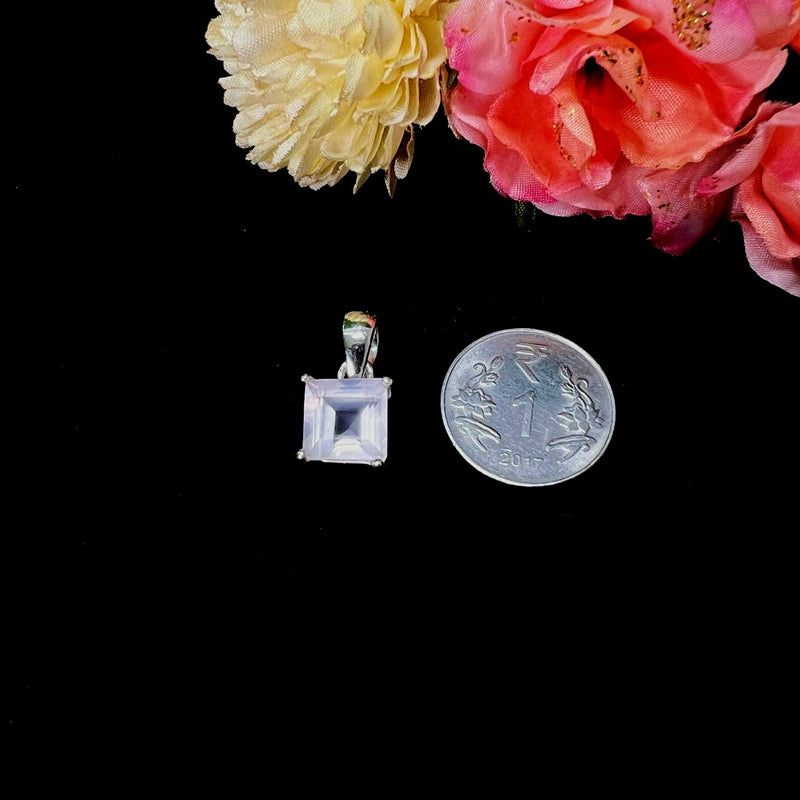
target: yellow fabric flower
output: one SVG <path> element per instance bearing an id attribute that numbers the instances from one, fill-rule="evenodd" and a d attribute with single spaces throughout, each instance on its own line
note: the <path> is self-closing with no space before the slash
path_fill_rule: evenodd
<path id="1" fill-rule="evenodd" d="M 355 190 L 375 171 L 385 170 L 388 188 L 393 191 L 395 180 L 407 173 L 413 151 L 413 124 L 424 125 L 432 119 L 440 104 L 439 71 L 446 58 L 442 27 L 449 3 L 432 0 L 216 0 L 219 16 L 211 21 L 206 36 L 213 55 L 222 60 L 229 77 L 222 78 L 226 103 L 239 109 L 234 123 L 237 145 L 251 149 L 247 159 L 272 172 L 285 167 L 298 183 L 315 189 L 338 182 L 349 170 L 356 174 Z"/>

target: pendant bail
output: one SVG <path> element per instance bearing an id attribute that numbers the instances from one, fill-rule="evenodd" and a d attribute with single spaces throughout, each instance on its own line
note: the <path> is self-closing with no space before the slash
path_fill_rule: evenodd
<path id="1" fill-rule="evenodd" d="M 343 323 L 343 334 L 345 350 L 345 361 L 341 366 L 338 373 L 338 378 L 372 378 L 374 374 L 372 366 L 376 358 L 378 346 L 378 333 L 375 317 L 363 312 L 350 312 L 345 315 Z"/>

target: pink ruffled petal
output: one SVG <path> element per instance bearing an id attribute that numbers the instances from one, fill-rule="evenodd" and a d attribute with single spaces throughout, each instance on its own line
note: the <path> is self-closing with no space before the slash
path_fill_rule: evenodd
<path id="1" fill-rule="evenodd" d="M 632 164 L 621 154 L 614 166 L 610 180 L 601 189 L 592 189 L 585 184 L 559 198 L 594 216 L 610 216 L 620 219 L 630 215 L 641 216 L 648 214 L 650 209 L 640 184 L 645 170 Z"/>
<path id="2" fill-rule="evenodd" d="M 709 100 L 710 91 L 704 89 L 708 84 L 702 69 L 688 58 L 684 58 L 655 35 L 648 33 L 639 38 L 638 43 L 647 60 L 649 90 L 660 104 L 661 114 L 657 119 L 645 118 L 636 105 L 621 103 L 618 93 L 603 85 L 598 86 L 588 98 L 596 118 L 602 126 L 616 134 L 623 150 L 632 163 L 652 168 L 678 168 L 687 163 L 701 160 L 709 151 L 725 142 L 732 132 L 731 126 L 714 113 Z"/>
<path id="3" fill-rule="evenodd" d="M 761 187 L 765 197 L 768 201 L 780 221 L 787 236 L 786 241 L 786 251 L 782 253 L 776 246 L 772 251 L 777 255 L 783 257 L 793 257 L 800 256 L 800 177 L 796 171 L 792 181 L 787 181 L 780 175 L 773 172 L 771 163 L 761 174 Z"/>
<path id="4" fill-rule="evenodd" d="M 708 102 L 720 119 L 735 128 L 741 124 L 753 101 L 773 83 L 785 66 L 788 54 L 787 50 L 756 52 L 731 64 L 705 65 L 706 72 L 709 76 L 708 84 L 715 86 L 714 94 L 708 94 Z"/>
<path id="5" fill-rule="evenodd" d="M 730 208 L 730 193 L 717 194 L 710 196 L 699 196 L 695 190 L 696 183 L 712 165 L 707 161 L 699 164 L 689 164 L 679 170 L 663 170 L 649 175 L 641 181 L 641 187 L 649 201 L 653 226 L 651 240 L 656 247 L 673 255 L 683 254 L 714 230 Z"/>
<path id="6" fill-rule="evenodd" d="M 578 9 L 585 9 L 587 6 L 592 7 L 592 0 L 587 4 L 586 0 L 520 0 L 515 4 L 529 10 L 538 10 L 544 13 L 548 11 L 560 12 Z M 603 3 L 597 2 L 595 4 L 597 13 L 608 14 L 607 8 L 611 4 L 607 2 Z"/>
<path id="7" fill-rule="evenodd" d="M 577 0 L 513 0 L 503 0 L 506 5 L 513 10 L 515 14 L 545 26 L 565 26 L 572 27 L 590 25 L 608 18 L 614 7 L 613 0 L 590 0 L 582 2 Z"/>
<path id="8" fill-rule="evenodd" d="M 776 114 L 772 121 L 776 126 L 767 151 L 762 159 L 763 173 L 763 181 L 767 195 L 777 204 L 780 196 L 782 215 L 796 235 L 800 238 L 800 104 L 780 114 Z M 777 124 L 779 119 L 783 122 L 792 120 L 789 125 Z"/>
<path id="9" fill-rule="evenodd" d="M 459 84 L 451 94 L 448 103 L 448 118 L 451 126 L 457 134 L 486 150 L 489 138 L 488 114 L 493 101 L 492 96 L 475 94 Z"/>
<path id="10" fill-rule="evenodd" d="M 698 192 L 698 187 L 708 181 L 708 176 L 719 170 L 736 151 L 737 143 L 732 140 L 706 156 L 702 161 L 688 164 L 677 170 L 662 170 L 651 173 L 642 180 L 641 187 L 650 204 L 653 227 L 652 243 L 664 251 L 677 255 L 684 253 L 714 231 L 727 216 L 731 206 L 732 193 L 720 187 L 718 191 L 707 193 Z"/>
<path id="11" fill-rule="evenodd" d="M 581 25 L 581 30 L 594 35 L 601 36 L 607 36 L 629 26 L 634 26 L 639 32 L 643 32 L 652 27 L 652 23 L 648 18 L 644 17 L 633 11 L 615 6 L 612 14 L 605 19 L 587 24 Z"/>
<path id="12" fill-rule="evenodd" d="M 626 6 L 638 13 L 651 19 L 656 29 L 677 46 L 691 52 L 694 58 L 716 64 L 726 63 L 738 60 L 757 50 L 780 49 L 792 40 L 800 26 L 800 5 L 794 0 L 758 0 L 752 3 L 745 0 L 677 0 L 668 4 L 661 0 L 627 0 Z"/>
<path id="13" fill-rule="evenodd" d="M 553 197 L 529 169 L 523 157 L 517 152 L 501 146 L 490 148 L 485 165 L 493 186 L 501 193 L 516 200 L 533 203 L 541 208 L 552 206 L 561 208 L 560 216 L 569 216 L 579 213 L 577 209 L 568 208 Z"/>
<path id="14" fill-rule="evenodd" d="M 458 3 L 448 19 L 445 35 L 449 65 L 459 72 L 459 83 L 474 92 L 485 94 L 499 94 L 514 85 L 520 78 L 522 67 L 542 31 L 541 27 L 521 18 L 502 0 L 486 0 L 480 3 Z"/>
<path id="15" fill-rule="evenodd" d="M 739 149 L 735 152 L 713 172 L 698 182 L 697 190 L 702 196 L 727 190 L 743 182 L 760 164 L 770 144 L 774 132 L 777 126 L 788 125 L 800 126 L 800 106 L 789 106 L 785 104 L 768 102 L 761 105 L 753 119 L 731 139 L 732 143 L 737 143 Z M 797 156 L 789 155 L 788 172 L 791 173 L 793 165 L 797 164 Z"/>
<path id="16" fill-rule="evenodd" d="M 562 153 L 556 107 L 551 98 L 531 93 L 524 84 L 520 84 L 497 99 L 490 112 L 489 123 L 491 131 L 504 146 L 521 154 L 531 171 L 541 183 L 547 186 L 551 194 L 555 197 L 580 185 L 580 176 Z"/>
<path id="17" fill-rule="evenodd" d="M 492 100 L 490 96 L 471 93 L 462 86 L 458 86 L 451 96 L 449 108 L 449 121 L 455 132 L 469 141 L 482 147 L 485 151 L 484 166 L 495 189 L 502 194 L 517 200 L 533 203 L 546 212 L 559 216 L 572 216 L 582 210 L 556 200 L 530 170 L 521 154 L 504 146 L 490 130 L 488 119 Z"/>
<path id="18" fill-rule="evenodd" d="M 768 196 L 759 173 L 756 173 L 739 186 L 734 214 L 735 218 L 745 217 L 762 240 L 770 253 L 780 260 L 800 259 L 800 240 L 797 236 L 797 232 L 792 232 L 786 224 L 786 220 L 780 216 L 774 204 Z M 783 195 L 786 189 L 780 186 L 771 186 L 772 191 Z M 798 201 L 794 200 L 796 216 Z"/>
<path id="19" fill-rule="evenodd" d="M 789 260 L 780 260 L 770 253 L 764 241 L 750 222 L 746 219 L 740 219 L 746 256 L 753 270 L 766 280 L 793 295 L 800 297 L 800 257 Z"/>
<path id="20" fill-rule="evenodd" d="M 756 28 L 756 45 L 762 49 L 782 48 L 791 42 L 800 32 L 800 4 L 795 0 L 759 0 L 759 2 L 748 4 L 752 13 Z"/>

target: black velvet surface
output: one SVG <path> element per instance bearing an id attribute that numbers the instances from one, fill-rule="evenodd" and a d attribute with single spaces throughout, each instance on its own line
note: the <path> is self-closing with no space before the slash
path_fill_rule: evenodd
<path id="1" fill-rule="evenodd" d="M 736 225 L 677 259 L 654 249 L 647 220 L 537 219 L 520 228 L 511 202 L 492 190 L 477 148 L 453 136 L 442 113 L 417 135 L 414 165 L 391 199 L 376 175 L 354 197 L 350 179 L 316 193 L 248 164 L 231 131 L 234 111 L 222 104 L 221 65 L 205 51 L 204 33 L 214 5 L 130 10 L 145 23 L 111 22 L 102 48 L 79 48 L 74 71 L 51 75 L 52 95 L 35 99 L 23 80 L 11 96 L 17 119 L 6 275 L 11 377 L 5 390 L 19 406 L 5 419 L 16 444 L 8 487 L 15 513 L 4 526 L 9 687 L 8 730 L 24 748 L 41 735 L 81 752 L 68 760 L 70 781 L 88 781 L 110 765 L 114 786 L 151 786 L 161 765 L 171 788 L 218 785 L 229 796 L 246 796 L 237 783 L 248 775 L 259 793 L 368 786 L 379 797 L 399 786 L 449 788 L 483 778 L 494 788 L 519 770 L 534 787 L 533 757 L 570 782 L 590 772 L 603 785 L 654 787 L 700 760 L 731 776 L 766 708 L 781 698 L 785 610 L 795 590 L 798 300 L 759 278 L 748 266 Z M 438 396 L 449 364 L 466 345 L 489 332 L 529 326 L 562 334 L 592 353 L 608 375 L 616 397 L 618 423 L 606 454 L 585 474 L 555 487 L 525 489 L 494 482 L 469 466 L 452 447 L 441 421 Z M 393 377 L 387 464 L 379 469 L 300 462 L 304 373 L 333 378 L 342 359 L 341 318 L 350 309 L 376 313 L 382 335 L 375 373 Z M 797 102 L 797 57 L 770 95 Z M 646 776 L 635 783 L 630 762 Z"/>

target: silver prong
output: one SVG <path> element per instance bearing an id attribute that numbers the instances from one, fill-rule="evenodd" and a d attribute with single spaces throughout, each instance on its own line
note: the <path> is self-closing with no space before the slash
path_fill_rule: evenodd
<path id="1" fill-rule="evenodd" d="M 308 374 L 305 374 L 301 376 L 301 382 L 306 383 L 313 379 L 313 376 L 312 376 Z"/>
<path id="2" fill-rule="evenodd" d="M 374 459 L 374 460 L 370 462 L 372 467 L 378 467 L 383 466 L 384 462 L 380 459 Z"/>
<path id="3" fill-rule="evenodd" d="M 303 450 L 302 449 L 297 452 L 296 456 L 298 460 L 305 460 L 305 454 Z"/>

